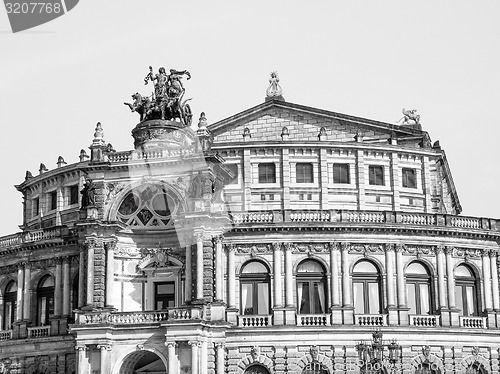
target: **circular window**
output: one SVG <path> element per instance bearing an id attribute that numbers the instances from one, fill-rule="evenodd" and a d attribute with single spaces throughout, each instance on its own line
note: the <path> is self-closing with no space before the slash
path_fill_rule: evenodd
<path id="1" fill-rule="evenodd" d="M 136 212 L 138 208 L 137 200 L 138 202 L 139 200 L 137 196 L 135 196 L 131 191 L 126 197 L 122 203 L 119 209 L 119 211 L 122 215 L 129 216 Z"/>
<path id="2" fill-rule="evenodd" d="M 170 216 L 171 214 L 169 207 L 173 207 L 175 206 L 173 202 L 167 194 L 163 193 L 163 194 L 156 195 L 153 199 L 151 204 L 153 209 L 158 215 L 166 217 Z"/>

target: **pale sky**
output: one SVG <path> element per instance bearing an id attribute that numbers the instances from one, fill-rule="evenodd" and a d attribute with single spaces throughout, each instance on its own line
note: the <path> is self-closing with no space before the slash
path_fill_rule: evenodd
<path id="1" fill-rule="evenodd" d="M 40 162 L 53 170 L 60 155 L 69 163 L 77 162 L 80 149 L 89 149 L 97 121 L 102 123 L 106 140 L 118 150 L 133 149 L 132 131 L 139 117 L 123 105 L 134 91 L 151 95 L 151 86 L 144 86 L 143 79 L 151 64 L 156 71 L 160 66 L 190 71 L 193 79 L 183 82 L 196 120 L 204 110 L 210 124 L 263 102 L 270 72 L 277 70 L 286 101 L 346 114 L 392 123 L 400 119 L 402 107 L 418 109 L 423 127 L 446 151 L 464 215 L 500 218 L 499 124 L 497 111 L 500 101 L 500 1 L 494 1 L 348 1 L 342 2 L 326 1 L 178 1 L 82 0 L 71 12 L 51 22 L 17 34 L 11 33 L 6 12 L 0 8 L 0 126 L 3 145 L 0 196 L 3 210 L 0 220 L 0 236 L 18 232 L 22 219 L 22 196 L 13 186 L 23 182 L 27 169 L 37 176 Z"/>

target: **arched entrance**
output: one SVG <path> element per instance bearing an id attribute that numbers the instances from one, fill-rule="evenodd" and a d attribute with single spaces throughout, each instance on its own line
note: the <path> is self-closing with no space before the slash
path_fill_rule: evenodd
<path id="1" fill-rule="evenodd" d="M 268 369 L 265 367 L 261 365 L 255 364 L 257 365 L 252 365 L 247 368 L 244 373 L 245 374 L 270 374 Z"/>
<path id="2" fill-rule="evenodd" d="M 164 363 L 160 357 L 156 353 L 146 350 L 138 351 L 131 353 L 125 357 L 119 369 L 118 374 L 141 374 L 145 373 L 158 374 L 166 374 L 167 370 Z"/>
<path id="3" fill-rule="evenodd" d="M 320 363 L 315 361 L 313 361 L 306 365 L 307 366 L 303 369 L 302 374 L 328 374 L 328 371 L 326 367 Z"/>

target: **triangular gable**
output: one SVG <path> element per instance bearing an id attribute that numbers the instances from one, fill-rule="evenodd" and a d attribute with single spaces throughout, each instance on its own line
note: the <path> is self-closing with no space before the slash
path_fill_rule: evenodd
<path id="1" fill-rule="evenodd" d="M 394 125 L 317 109 L 281 101 L 269 101 L 209 126 L 216 143 L 251 141 L 278 141 L 282 140 L 283 127 L 287 128 L 289 135 L 287 140 L 294 141 L 313 141 L 318 140 L 321 132 L 324 136 L 321 140 L 351 142 L 359 132 L 363 137 L 363 141 L 383 141 L 392 137 L 402 137 L 421 138 L 426 132 L 404 126 Z M 246 128 L 251 136 L 243 137 Z"/>

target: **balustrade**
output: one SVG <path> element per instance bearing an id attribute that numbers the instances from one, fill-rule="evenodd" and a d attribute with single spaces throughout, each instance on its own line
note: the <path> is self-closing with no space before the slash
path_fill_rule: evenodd
<path id="1" fill-rule="evenodd" d="M 326 314 L 317 315 L 319 314 L 309 315 L 308 315 L 301 314 L 297 315 L 297 325 L 300 326 L 326 326 L 330 325 L 330 315 Z"/>
<path id="2" fill-rule="evenodd" d="M 131 312 L 91 312 L 80 314 L 78 321 L 79 324 L 144 324 L 158 323 L 170 320 L 180 320 L 201 319 L 203 316 L 203 310 L 199 308 L 179 307 L 181 308 L 171 308 L 167 310 L 157 311 Z"/>
<path id="3" fill-rule="evenodd" d="M 27 330 L 28 334 L 28 338 L 41 338 L 50 336 L 50 326 L 39 326 L 35 327 L 28 327 Z"/>
<path id="4" fill-rule="evenodd" d="M 355 324 L 361 326 L 383 326 L 387 325 L 387 315 L 373 314 L 365 314 L 361 315 L 355 315 Z"/>
<path id="5" fill-rule="evenodd" d="M 266 223 L 275 221 L 274 220 L 273 212 L 269 211 L 267 212 L 250 212 L 234 213 L 232 214 L 234 223 L 238 224 L 241 223 Z"/>
<path id="6" fill-rule="evenodd" d="M 290 221 L 295 222 L 328 222 L 332 219 L 329 211 L 295 211 L 290 214 Z"/>
<path id="7" fill-rule="evenodd" d="M 477 329 L 481 329 L 486 328 L 486 317 L 466 317 L 460 316 L 460 326 L 466 328 Z"/>
<path id="8" fill-rule="evenodd" d="M 271 325 L 271 316 L 265 315 L 266 316 L 260 315 L 245 315 L 243 316 L 239 316 L 238 319 L 238 326 L 243 327 L 265 327 Z"/>
<path id="9" fill-rule="evenodd" d="M 0 341 L 11 340 L 12 338 L 12 330 L 2 330 L 4 331 L 0 331 Z"/>
<path id="10" fill-rule="evenodd" d="M 439 316 L 435 315 L 410 315 L 409 318 L 409 322 L 410 326 L 421 327 L 435 327 L 439 326 Z"/>
<path id="11" fill-rule="evenodd" d="M 411 214 L 407 213 L 403 213 L 400 215 L 401 219 L 401 223 L 405 224 L 422 225 L 435 225 L 436 223 L 436 219 L 434 215 L 424 214 L 413 213 Z"/>
<path id="12" fill-rule="evenodd" d="M 451 226 L 455 227 L 464 228 L 470 228 L 477 229 L 481 228 L 481 221 L 479 218 L 465 217 L 452 217 L 450 218 Z"/>

